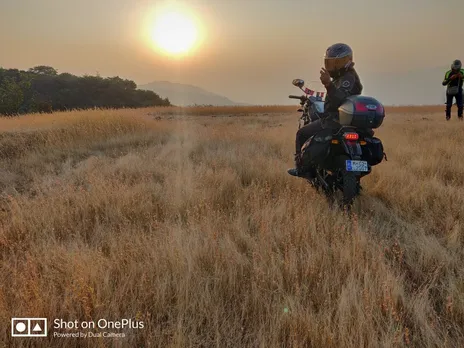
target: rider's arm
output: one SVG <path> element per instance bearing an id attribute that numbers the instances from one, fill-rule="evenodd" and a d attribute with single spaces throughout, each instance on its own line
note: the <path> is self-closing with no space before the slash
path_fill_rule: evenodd
<path id="1" fill-rule="evenodd" d="M 340 104 L 349 96 L 353 95 L 352 91 L 355 86 L 355 76 L 351 74 L 346 74 L 342 80 L 339 89 L 331 81 L 326 87 L 327 91 L 327 95 L 329 96 L 331 101 L 335 104 Z"/>

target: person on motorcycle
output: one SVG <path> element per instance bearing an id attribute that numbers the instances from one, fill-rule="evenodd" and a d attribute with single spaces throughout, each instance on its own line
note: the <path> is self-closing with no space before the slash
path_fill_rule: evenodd
<path id="1" fill-rule="evenodd" d="M 297 131 L 295 144 L 296 148 L 295 159 L 295 168 L 288 169 L 289 174 L 295 176 L 311 176 L 311 173 L 303 173 L 302 168 L 300 155 L 303 144 L 312 136 L 318 132 L 326 128 L 338 129 L 340 125 L 338 122 L 338 109 L 343 103 L 347 97 L 361 94 L 363 88 L 358 75 L 354 68 L 353 55 L 353 51 L 349 45 L 342 43 L 336 43 L 328 48 L 325 53 L 324 68 L 321 68 L 320 75 L 321 82 L 325 87 L 327 91 L 324 106 L 324 113 L 321 119 L 310 123 Z"/>
<path id="2" fill-rule="evenodd" d="M 457 99 L 456 100 L 456 104 L 458 109 L 458 119 L 463 121 L 463 91 L 464 69 L 462 69 L 462 64 L 460 60 L 455 60 L 451 65 L 451 70 L 446 71 L 442 85 L 447 86 L 447 90 L 446 97 L 447 95 L 446 108 L 446 120 L 450 120 L 451 114 L 451 110 L 453 102 L 453 98 Z"/>

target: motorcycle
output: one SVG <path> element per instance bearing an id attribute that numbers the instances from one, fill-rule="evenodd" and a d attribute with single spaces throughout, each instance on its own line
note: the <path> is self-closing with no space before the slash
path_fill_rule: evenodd
<path id="1" fill-rule="evenodd" d="M 348 97 L 344 103 L 338 108 L 338 121 L 339 125 L 322 130 L 305 142 L 301 149 L 301 161 L 305 179 L 313 186 L 324 193 L 332 202 L 336 200 L 336 194 L 341 193 L 341 204 L 343 208 L 348 209 L 352 206 L 356 197 L 360 195 L 362 189 L 361 178 L 370 174 L 373 166 L 380 164 L 383 160 L 387 160 L 381 140 L 375 137 L 373 129 L 380 127 L 385 117 L 384 106 L 374 98 L 366 96 L 357 95 Z M 300 96 L 290 95 L 289 98 L 300 100 L 300 107 L 298 111 L 302 113 L 299 119 L 299 128 L 317 120 L 324 118 L 324 103 L 320 95 L 314 96 L 314 91 L 304 87 L 304 80 L 296 79 L 291 83 L 303 91 L 304 95 Z"/>
<path id="2" fill-rule="evenodd" d="M 301 96 L 290 95 L 289 98 L 296 99 L 300 100 L 300 107 L 297 111 L 302 113 L 299 120 L 298 129 L 306 125 L 311 122 L 321 119 L 324 113 L 324 102 L 319 94 L 319 93 L 314 97 L 314 91 L 304 87 L 304 81 L 300 79 L 296 79 L 292 82 L 295 86 L 295 83 L 298 84 L 305 94 Z"/>

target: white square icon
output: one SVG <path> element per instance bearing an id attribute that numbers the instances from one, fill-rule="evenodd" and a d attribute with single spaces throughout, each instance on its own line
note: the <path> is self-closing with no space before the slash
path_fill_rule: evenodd
<path id="1" fill-rule="evenodd" d="M 47 337 L 47 318 L 11 318 L 11 337 Z"/>

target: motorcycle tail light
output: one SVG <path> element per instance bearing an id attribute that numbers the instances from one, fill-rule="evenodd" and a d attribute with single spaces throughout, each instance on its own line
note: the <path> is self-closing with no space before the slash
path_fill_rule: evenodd
<path id="1" fill-rule="evenodd" d="M 359 135 L 356 133 L 345 133 L 344 135 L 345 139 L 350 140 L 357 140 L 359 139 Z"/>

